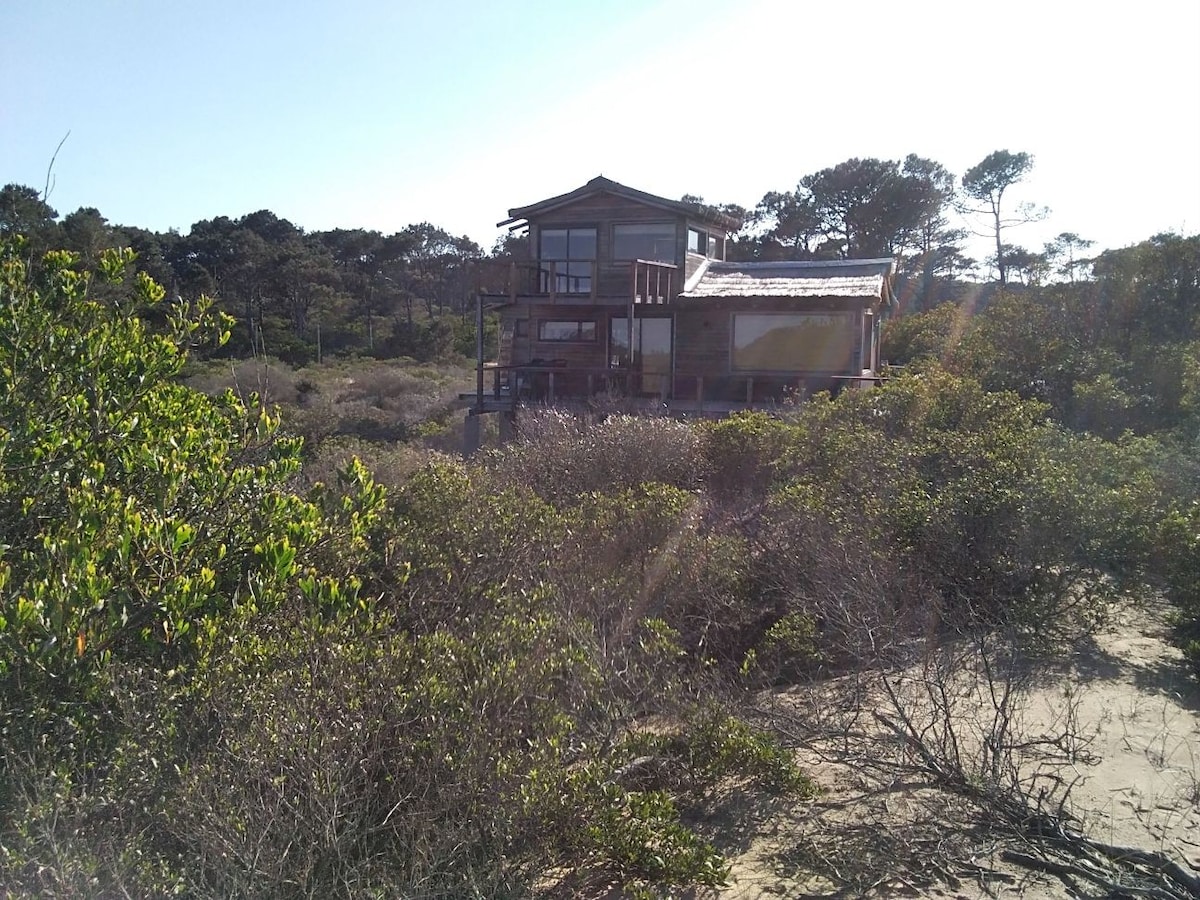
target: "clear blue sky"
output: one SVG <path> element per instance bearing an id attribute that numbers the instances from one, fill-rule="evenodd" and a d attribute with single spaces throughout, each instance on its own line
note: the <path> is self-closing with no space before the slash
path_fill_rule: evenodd
<path id="1" fill-rule="evenodd" d="M 1103 247 L 1128 245 L 1163 230 L 1200 232 L 1200 1 L 1144 0 L 1133 5 L 1020 0 L 999 4 L 936 2 L 835 4 L 784 0 L 615 0 L 535 2 L 385 2 L 381 0 L 0 0 L 0 180 L 42 188 L 55 146 L 70 131 L 55 164 L 51 204 L 61 214 L 94 205 L 113 223 L 186 231 L 197 220 L 267 208 L 305 228 L 364 227 L 390 232 L 426 220 L 490 246 L 507 209 L 572 189 L 598 173 L 668 198 L 690 193 L 752 207 L 767 190 L 791 190 L 801 176 L 854 156 L 898 159 L 911 151 L 937 160 L 959 175 L 994 149 L 1032 152 L 1035 174 L 1012 197 L 1052 207 L 1049 221 L 1011 234 L 1015 242 L 1035 248 L 1058 232 L 1073 231 Z"/>

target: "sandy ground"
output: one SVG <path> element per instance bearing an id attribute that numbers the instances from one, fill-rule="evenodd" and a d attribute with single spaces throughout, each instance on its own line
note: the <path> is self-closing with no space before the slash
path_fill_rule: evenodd
<path id="1" fill-rule="evenodd" d="M 978 809 L 954 795 L 930 787 L 908 749 L 873 718 L 868 704 L 849 703 L 822 686 L 774 694 L 768 702 L 800 724 L 823 720 L 827 727 L 796 732 L 802 760 L 824 788 L 821 797 L 809 804 L 752 802 L 734 787 L 708 807 L 705 824 L 732 863 L 729 885 L 721 890 L 693 892 L 692 897 L 724 900 L 791 897 L 922 896 L 964 898 L 1015 896 L 1031 900 L 1106 895 L 1100 888 L 1073 894 L 1061 879 L 999 860 L 1000 850 L 1021 845 L 1013 831 L 981 823 Z M 1053 746 L 1035 744 L 1022 756 L 1021 777 L 1039 776 L 1032 790 L 1045 795 L 1045 809 L 1075 816 L 1079 829 L 1095 840 L 1164 853 L 1200 872 L 1200 691 L 1188 677 L 1178 651 L 1169 645 L 1164 609 L 1128 604 L 1114 611 L 1107 622 L 1058 673 L 1040 680 L 1025 705 L 1019 732 L 1031 738 L 1072 735 Z M 972 741 L 966 726 L 964 748 Z"/>

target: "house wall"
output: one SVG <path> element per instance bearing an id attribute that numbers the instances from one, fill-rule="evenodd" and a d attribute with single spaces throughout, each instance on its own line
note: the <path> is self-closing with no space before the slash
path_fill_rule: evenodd
<path id="1" fill-rule="evenodd" d="M 755 299 L 748 298 L 733 305 L 727 300 L 704 308 L 675 309 L 675 371 L 677 378 L 692 379 L 696 376 L 708 378 L 743 378 L 750 373 L 733 370 L 731 360 L 733 312 L 847 312 L 847 306 L 830 304 L 798 306 L 796 301 Z M 843 371 L 825 374 L 860 375 L 863 347 L 863 308 L 854 306 L 848 327 L 853 333 L 851 357 Z M 813 373 L 812 369 L 801 366 L 794 369 L 797 375 Z"/>
<path id="2" fill-rule="evenodd" d="M 500 360 L 501 365 L 516 365 L 527 364 L 534 359 L 553 360 L 566 360 L 566 366 L 592 368 L 605 367 L 608 362 L 609 319 L 626 315 L 626 307 L 578 305 L 521 304 L 504 310 L 502 317 L 502 334 Z M 539 322 L 544 320 L 588 320 L 596 323 L 596 340 L 592 342 L 539 341 Z M 503 334 L 506 329 L 512 335 L 506 348 Z"/>
<path id="3" fill-rule="evenodd" d="M 629 260 L 613 260 L 613 226 L 619 224 L 672 223 L 676 231 L 673 263 L 679 267 L 673 278 L 669 294 L 672 299 L 681 291 L 685 280 L 703 262 L 703 257 L 687 253 L 687 230 L 689 226 L 712 233 L 720 230 L 699 220 L 656 206 L 606 192 L 586 197 L 529 219 L 529 233 L 531 257 L 538 258 L 541 228 L 584 227 L 594 226 L 597 230 L 597 297 L 628 297 L 633 289 Z"/>

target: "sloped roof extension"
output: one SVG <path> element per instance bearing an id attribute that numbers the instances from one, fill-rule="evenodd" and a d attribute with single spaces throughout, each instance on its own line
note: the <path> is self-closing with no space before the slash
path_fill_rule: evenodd
<path id="1" fill-rule="evenodd" d="M 683 300 L 760 297 L 765 298 L 872 298 L 891 302 L 891 278 L 895 263 L 890 259 L 855 260 L 783 262 L 724 262 L 712 261 L 686 285 L 679 298 Z"/>
<path id="2" fill-rule="evenodd" d="M 667 199 L 625 186 L 601 175 L 588 181 L 585 185 L 572 191 L 525 206 L 507 210 L 510 218 L 498 223 L 496 227 L 505 227 L 553 210 L 592 195 L 603 192 L 612 193 L 651 206 L 657 207 L 723 228 L 727 231 L 735 231 L 738 224 L 724 215 L 679 201 Z"/>

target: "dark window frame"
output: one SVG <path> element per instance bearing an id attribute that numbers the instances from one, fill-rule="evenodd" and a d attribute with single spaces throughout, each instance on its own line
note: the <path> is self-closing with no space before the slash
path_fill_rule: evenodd
<path id="1" fill-rule="evenodd" d="M 540 293 L 589 294 L 593 291 L 593 283 L 599 252 L 599 227 L 594 224 L 563 224 L 565 225 L 538 226 L 537 254 L 539 271 L 539 289 Z M 567 249 L 565 257 L 545 256 L 545 235 L 554 232 L 564 232 Z M 571 232 L 591 232 L 592 252 L 590 256 L 571 256 Z M 552 262 L 555 272 L 554 284 L 551 285 L 550 272 Z"/>
<path id="2" fill-rule="evenodd" d="M 558 344 L 567 343 L 578 343 L 595 344 L 598 340 L 599 328 L 595 319 L 574 319 L 559 318 L 555 319 L 539 319 L 537 326 L 537 342 Z M 547 325 L 567 325 L 572 324 L 576 326 L 574 337 L 546 337 L 544 332 Z M 585 325 L 590 326 L 591 336 L 587 337 L 583 335 Z"/>
<path id="3" fill-rule="evenodd" d="M 675 264 L 678 245 L 678 221 L 658 220 L 656 221 L 634 222 L 615 222 L 611 224 L 610 232 L 611 242 L 611 254 L 613 262 L 629 262 L 639 259 L 662 262 L 668 264 Z M 673 233 L 670 239 L 670 258 L 663 260 L 656 260 L 646 255 L 622 255 L 618 253 L 618 241 L 617 232 L 618 228 L 635 227 L 652 227 L 655 226 L 669 227 Z"/>

